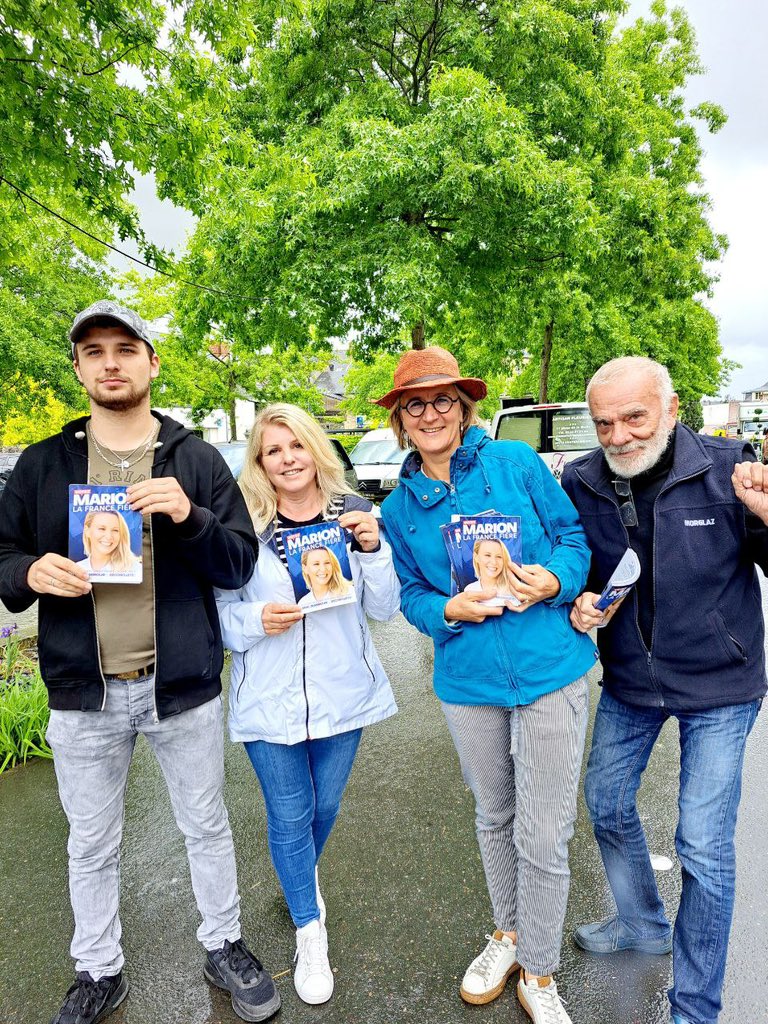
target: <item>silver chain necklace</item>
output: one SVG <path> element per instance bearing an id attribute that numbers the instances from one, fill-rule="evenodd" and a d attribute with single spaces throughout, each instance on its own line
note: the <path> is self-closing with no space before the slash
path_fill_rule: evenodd
<path id="1" fill-rule="evenodd" d="M 87 430 L 96 451 L 104 462 L 111 467 L 124 470 L 141 461 L 145 456 L 154 442 L 158 426 L 154 423 L 147 438 L 138 445 L 133 451 L 122 457 L 103 442 L 99 444 L 89 423 Z M 107 457 L 101 447 L 106 449 L 118 461 L 114 462 Z M 141 450 L 137 458 L 133 458 Z"/>

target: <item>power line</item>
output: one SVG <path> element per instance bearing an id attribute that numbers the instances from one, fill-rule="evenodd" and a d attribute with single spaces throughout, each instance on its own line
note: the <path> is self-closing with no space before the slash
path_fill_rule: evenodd
<path id="1" fill-rule="evenodd" d="M 230 298 L 242 299 L 246 296 L 207 286 L 178 277 L 157 267 L 153 266 L 107 242 L 81 227 L 49 207 L 3 176 L 0 176 L 0 182 L 5 183 L 21 196 L 35 204 L 49 214 L 96 242 L 124 257 L 154 272 L 162 275 L 176 282 L 210 293 Z"/>

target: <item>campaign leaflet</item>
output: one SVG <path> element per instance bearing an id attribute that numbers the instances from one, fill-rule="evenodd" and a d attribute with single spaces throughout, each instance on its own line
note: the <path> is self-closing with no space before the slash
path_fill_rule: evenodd
<path id="1" fill-rule="evenodd" d="M 455 516 L 450 524 L 440 526 L 451 564 L 451 597 L 461 592 L 495 591 L 494 597 L 481 603 L 488 606 L 504 606 L 510 603 L 521 604 L 513 591 L 515 577 L 512 568 L 512 563 L 521 564 L 522 557 L 521 517 L 500 515 L 491 512 L 473 516 Z"/>
<path id="2" fill-rule="evenodd" d="M 142 581 L 142 514 L 129 508 L 126 487 L 115 485 L 91 485 L 71 484 L 69 488 L 69 557 L 88 572 L 91 582 L 108 583 L 137 584 Z"/>
<path id="3" fill-rule="evenodd" d="M 627 548 L 625 552 L 600 595 L 594 603 L 594 607 L 599 610 L 604 611 L 627 594 L 640 576 L 641 567 L 637 555 L 631 548 Z"/>
<path id="4" fill-rule="evenodd" d="M 283 530 L 282 537 L 288 568 L 298 605 L 307 613 L 353 603 L 357 600 L 346 544 L 346 532 L 337 519 L 320 523 Z"/>

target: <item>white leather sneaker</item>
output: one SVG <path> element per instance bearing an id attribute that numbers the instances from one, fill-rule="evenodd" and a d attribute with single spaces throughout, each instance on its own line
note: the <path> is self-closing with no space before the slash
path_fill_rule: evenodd
<path id="1" fill-rule="evenodd" d="M 297 946 L 295 957 L 294 985 L 298 995 L 306 1003 L 316 1005 L 330 1000 L 334 987 L 334 977 L 328 961 L 328 941 L 325 926 L 317 919 L 296 930 Z"/>
<path id="2" fill-rule="evenodd" d="M 460 989 L 460 994 L 463 1000 L 472 1004 L 484 1004 L 492 1001 L 502 993 L 509 977 L 518 966 L 516 955 L 516 945 L 511 938 L 497 929 L 492 935 L 486 935 L 488 943 L 483 952 L 472 961 L 465 974 Z"/>
<path id="3" fill-rule="evenodd" d="M 540 987 L 536 977 L 526 981 L 522 972 L 517 988 L 519 1001 L 531 1019 L 536 1024 L 572 1024 L 571 1018 L 567 1014 L 553 978 L 549 984 Z"/>

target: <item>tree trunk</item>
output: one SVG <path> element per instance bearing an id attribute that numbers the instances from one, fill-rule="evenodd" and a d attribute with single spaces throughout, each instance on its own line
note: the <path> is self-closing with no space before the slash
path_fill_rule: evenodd
<path id="1" fill-rule="evenodd" d="M 425 346 L 425 341 L 424 326 L 423 322 L 418 322 L 412 329 L 411 333 L 412 341 L 412 349 L 424 350 Z"/>
<path id="2" fill-rule="evenodd" d="M 541 356 L 539 393 L 539 403 L 546 403 L 548 400 L 547 394 L 548 386 L 548 379 L 552 348 L 554 322 L 552 319 L 546 326 L 544 334 L 544 338 Z"/>
<path id="3" fill-rule="evenodd" d="M 234 441 L 238 440 L 237 435 L 236 410 L 236 400 L 234 397 L 229 401 L 228 414 L 230 429 L 230 440 Z"/>

